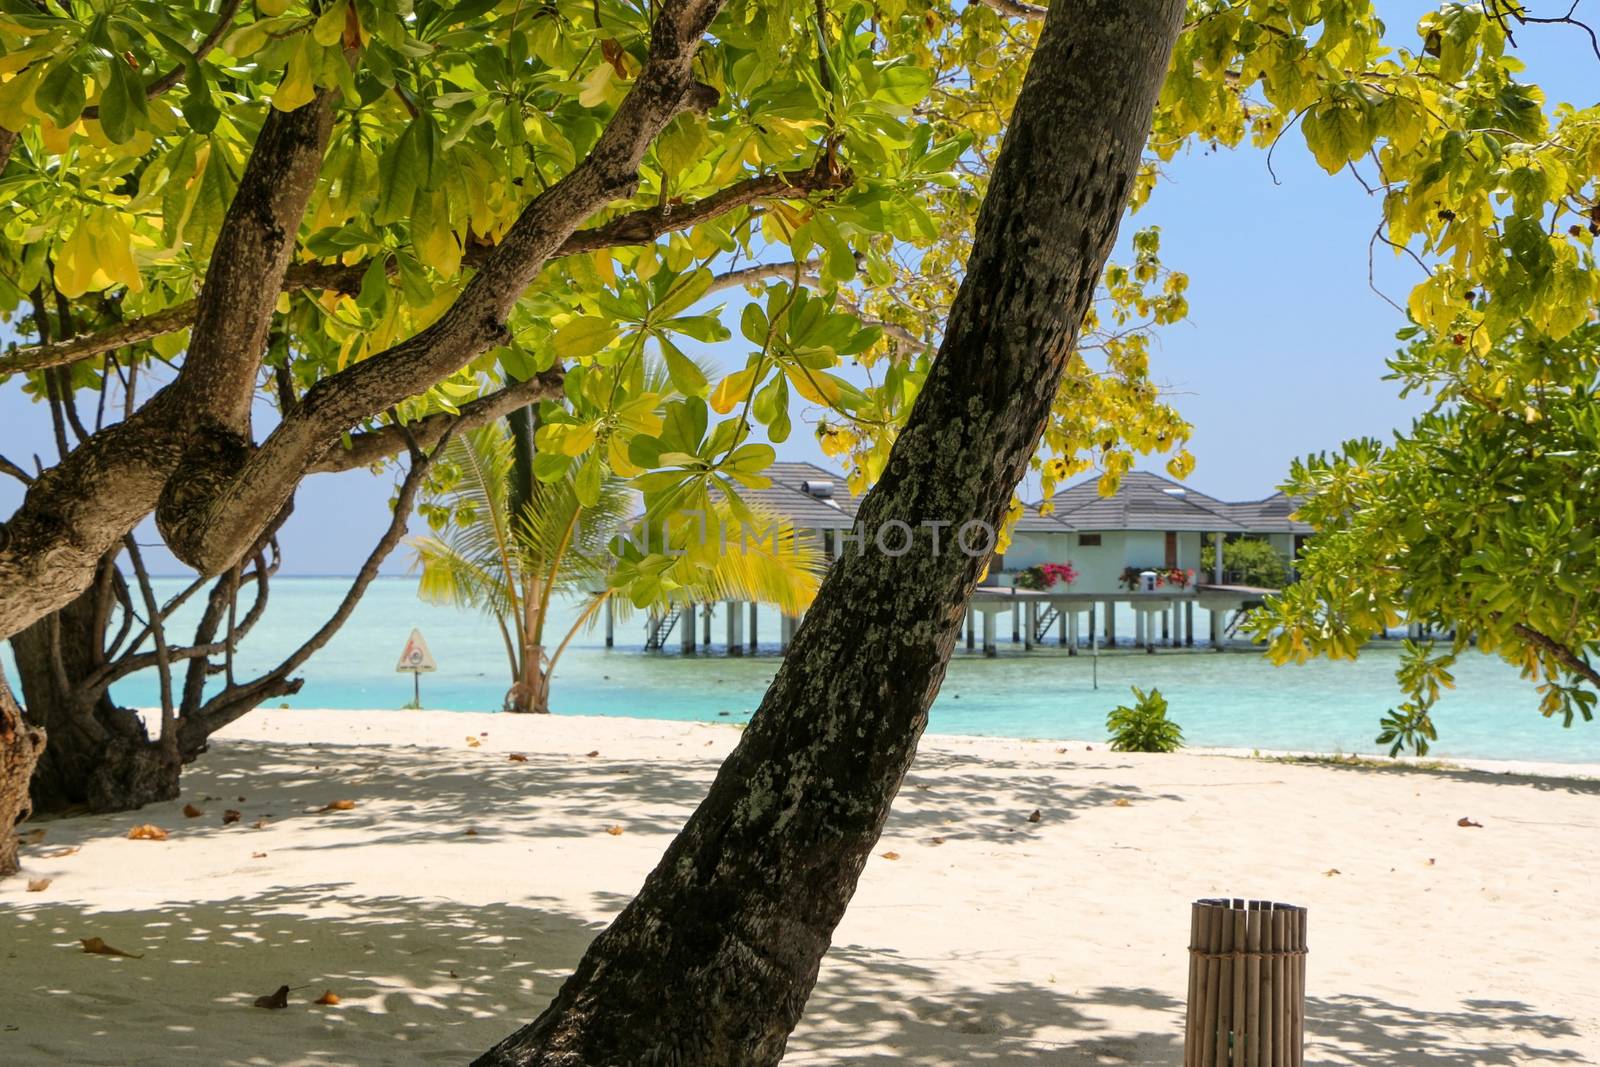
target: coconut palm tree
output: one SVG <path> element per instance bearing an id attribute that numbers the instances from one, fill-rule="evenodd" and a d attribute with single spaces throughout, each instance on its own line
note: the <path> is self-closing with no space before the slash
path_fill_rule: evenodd
<path id="1" fill-rule="evenodd" d="M 520 451 L 531 436 L 499 421 L 452 440 L 423 510 L 436 532 L 411 541 L 420 575 L 419 594 L 428 601 L 479 608 L 495 618 L 505 644 L 512 681 L 504 702 L 508 711 L 549 712 L 550 681 L 561 655 L 577 633 L 593 625 L 607 601 L 626 616 L 632 609 L 664 610 L 676 603 L 736 599 L 778 604 L 787 614 L 798 614 L 814 597 L 823 567 L 822 555 L 781 520 L 757 512 L 755 517 L 776 535 L 754 543 L 732 536 L 727 552 L 679 551 L 664 570 L 652 570 L 648 580 L 617 585 L 615 545 L 629 531 L 635 496 L 621 479 L 605 477 L 597 495 L 579 490 L 575 465 L 547 482 L 528 477 L 529 453 Z M 563 635 L 546 633 L 554 597 L 576 597 L 580 603 L 579 615 Z M 678 549 L 693 532 L 686 523 L 673 523 L 650 535 L 675 541 Z M 739 525 L 723 504 L 711 518 L 728 530 Z"/>

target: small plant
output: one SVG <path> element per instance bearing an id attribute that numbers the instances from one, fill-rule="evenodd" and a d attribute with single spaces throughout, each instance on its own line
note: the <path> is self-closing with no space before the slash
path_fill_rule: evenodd
<path id="1" fill-rule="evenodd" d="M 1111 750 L 1121 752 L 1139 752 L 1162 753 L 1175 751 L 1183 746 L 1182 730 L 1177 723 L 1167 718 L 1168 702 L 1156 688 L 1147 693 L 1137 687 L 1131 687 L 1136 700 L 1133 706 L 1119 706 L 1108 715 L 1107 728 L 1111 736 Z"/>
<path id="2" fill-rule="evenodd" d="M 1119 583 L 1125 588 L 1131 591 L 1140 591 L 1142 582 L 1142 575 L 1146 570 L 1155 573 L 1155 585 L 1158 589 L 1169 586 L 1181 589 L 1187 588 L 1194 581 L 1195 573 L 1193 569 L 1158 567 L 1142 567 L 1128 566 L 1124 570 L 1119 578 Z"/>
<path id="3" fill-rule="evenodd" d="M 1013 580 L 1015 587 L 1030 590 L 1041 591 L 1053 587 L 1058 584 L 1070 585 L 1077 578 L 1077 572 L 1069 561 L 1065 564 L 1047 563 L 1030 567 L 1016 573 Z"/>

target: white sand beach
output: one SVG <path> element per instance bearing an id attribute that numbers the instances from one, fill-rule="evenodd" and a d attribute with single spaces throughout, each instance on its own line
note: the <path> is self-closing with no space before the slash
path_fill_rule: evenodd
<path id="1" fill-rule="evenodd" d="M 928 737 L 842 927 L 786 1063 L 1041 1064 L 1180 1064 L 1189 901 L 1211 895 L 1269 897 L 1310 907 L 1307 1063 L 1419 1065 L 1600 1063 L 1600 781 L 1475 770 L 1393 770 L 1193 754 L 1139 756 L 1110 753 L 1103 744 Z M 366 1067 L 463 1063 L 540 1010 L 591 938 L 633 893 L 738 736 L 734 727 L 627 719 L 431 713 L 260 710 L 229 729 L 186 775 L 184 797 L 136 813 L 33 822 L 45 837 L 24 849 L 25 875 L 0 886 L 0 1064 L 201 1064 L 218 1067 Z M 84 954 L 79 939 L 95 937 L 140 959 Z M 294 987 L 287 1011 L 252 1006 L 282 984 Z M 165 842 L 127 839 L 142 822 L 169 831 Z M 340 998 L 334 1007 L 312 1003 L 327 989 Z"/>

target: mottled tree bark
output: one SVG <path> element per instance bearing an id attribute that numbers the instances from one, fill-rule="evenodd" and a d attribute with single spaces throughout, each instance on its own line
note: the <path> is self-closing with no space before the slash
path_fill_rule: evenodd
<path id="1" fill-rule="evenodd" d="M 12 637 L 20 690 L 30 722 L 47 730 L 50 742 L 35 768 L 30 791 L 35 812 L 57 812 L 79 806 L 98 812 L 127 810 L 178 796 L 180 762 L 151 739 L 137 711 L 115 705 L 107 688 L 82 686 L 86 679 L 103 665 L 106 621 L 101 609 L 99 583 L 65 607 Z"/>
<path id="2" fill-rule="evenodd" d="M 811 990 L 821 961 L 911 760 L 985 558 L 952 548 L 953 535 L 966 523 L 998 525 L 1037 442 L 1117 228 L 1184 8 L 1183 0 L 1058 0 L 1052 5 L 980 214 L 973 252 L 935 363 L 881 479 L 864 500 L 859 519 L 869 537 L 894 520 L 919 530 L 915 548 L 906 554 L 849 553 L 833 567 L 756 715 L 703 801 L 634 900 L 595 942 L 544 1014 L 477 1060 L 477 1067 L 760 1066 L 777 1063 Z M 944 523 L 939 552 L 926 522 Z"/>
<path id="3" fill-rule="evenodd" d="M 0 878 L 16 873 L 19 867 L 16 829 L 31 813 L 28 786 L 34 766 L 45 745 L 45 732 L 26 725 L 6 680 L 4 669 L 0 665 Z"/>

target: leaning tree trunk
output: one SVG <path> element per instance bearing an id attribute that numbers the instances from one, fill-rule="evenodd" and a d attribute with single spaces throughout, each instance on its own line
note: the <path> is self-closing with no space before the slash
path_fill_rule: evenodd
<path id="1" fill-rule="evenodd" d="M 31 810 L 28 786 L 35 764 L 45 746 L 45 732 L 26 724 L 5 678 L 4 667 L 0 665 L 0 878 L 16 873 L 19 868 L 16 829 L 28 816 Z"/>
<path id="2" fill-rule="evenodd" d="M 869 537 L 896 521 L 918 530 L 916 546 L 906 554 L 852 553 L 835 564 L 758 711 L 701 804 L 632 903 L 595 941 L 545 1013 L 477 1060 L 478 1067 L 776 1064 L 816 979 L 818 968 L 913 756 L 984 559 L 952 548 L 952 537 L 967 523 L 967 545 L 985 548 L 979 524 L 998 525 L 1037 442 L 1111 244 L 1150 128 L 1151 115 L 1184 7 L 1182 0 L 1057 0 L 1052 4 L 978 221 L 975 245 L 937 359 L 881 479 L 862 504 L 859 523 Z M 897 547 L 905 538 L 896 525 L 884 537 Z"/>
<path id="3" fill-rule="evenodd" d="M 177 797 L 181 762 L 150 737 L 138 712 L 117 706 L 104 688 L 85 693 L 79 685 L 104 662 L 105 613 L 97 609 L 105 587 L 103 577 L 68 605 L 14 635 L 11 641 L 17 664 L 19 683 L 29 721 L 47 731 L 50 741 L 34 772 L 31 790 L 35 812 L 54 812 L 82 806 L 97 812 L 132 810 L 148 803 Z"/>

